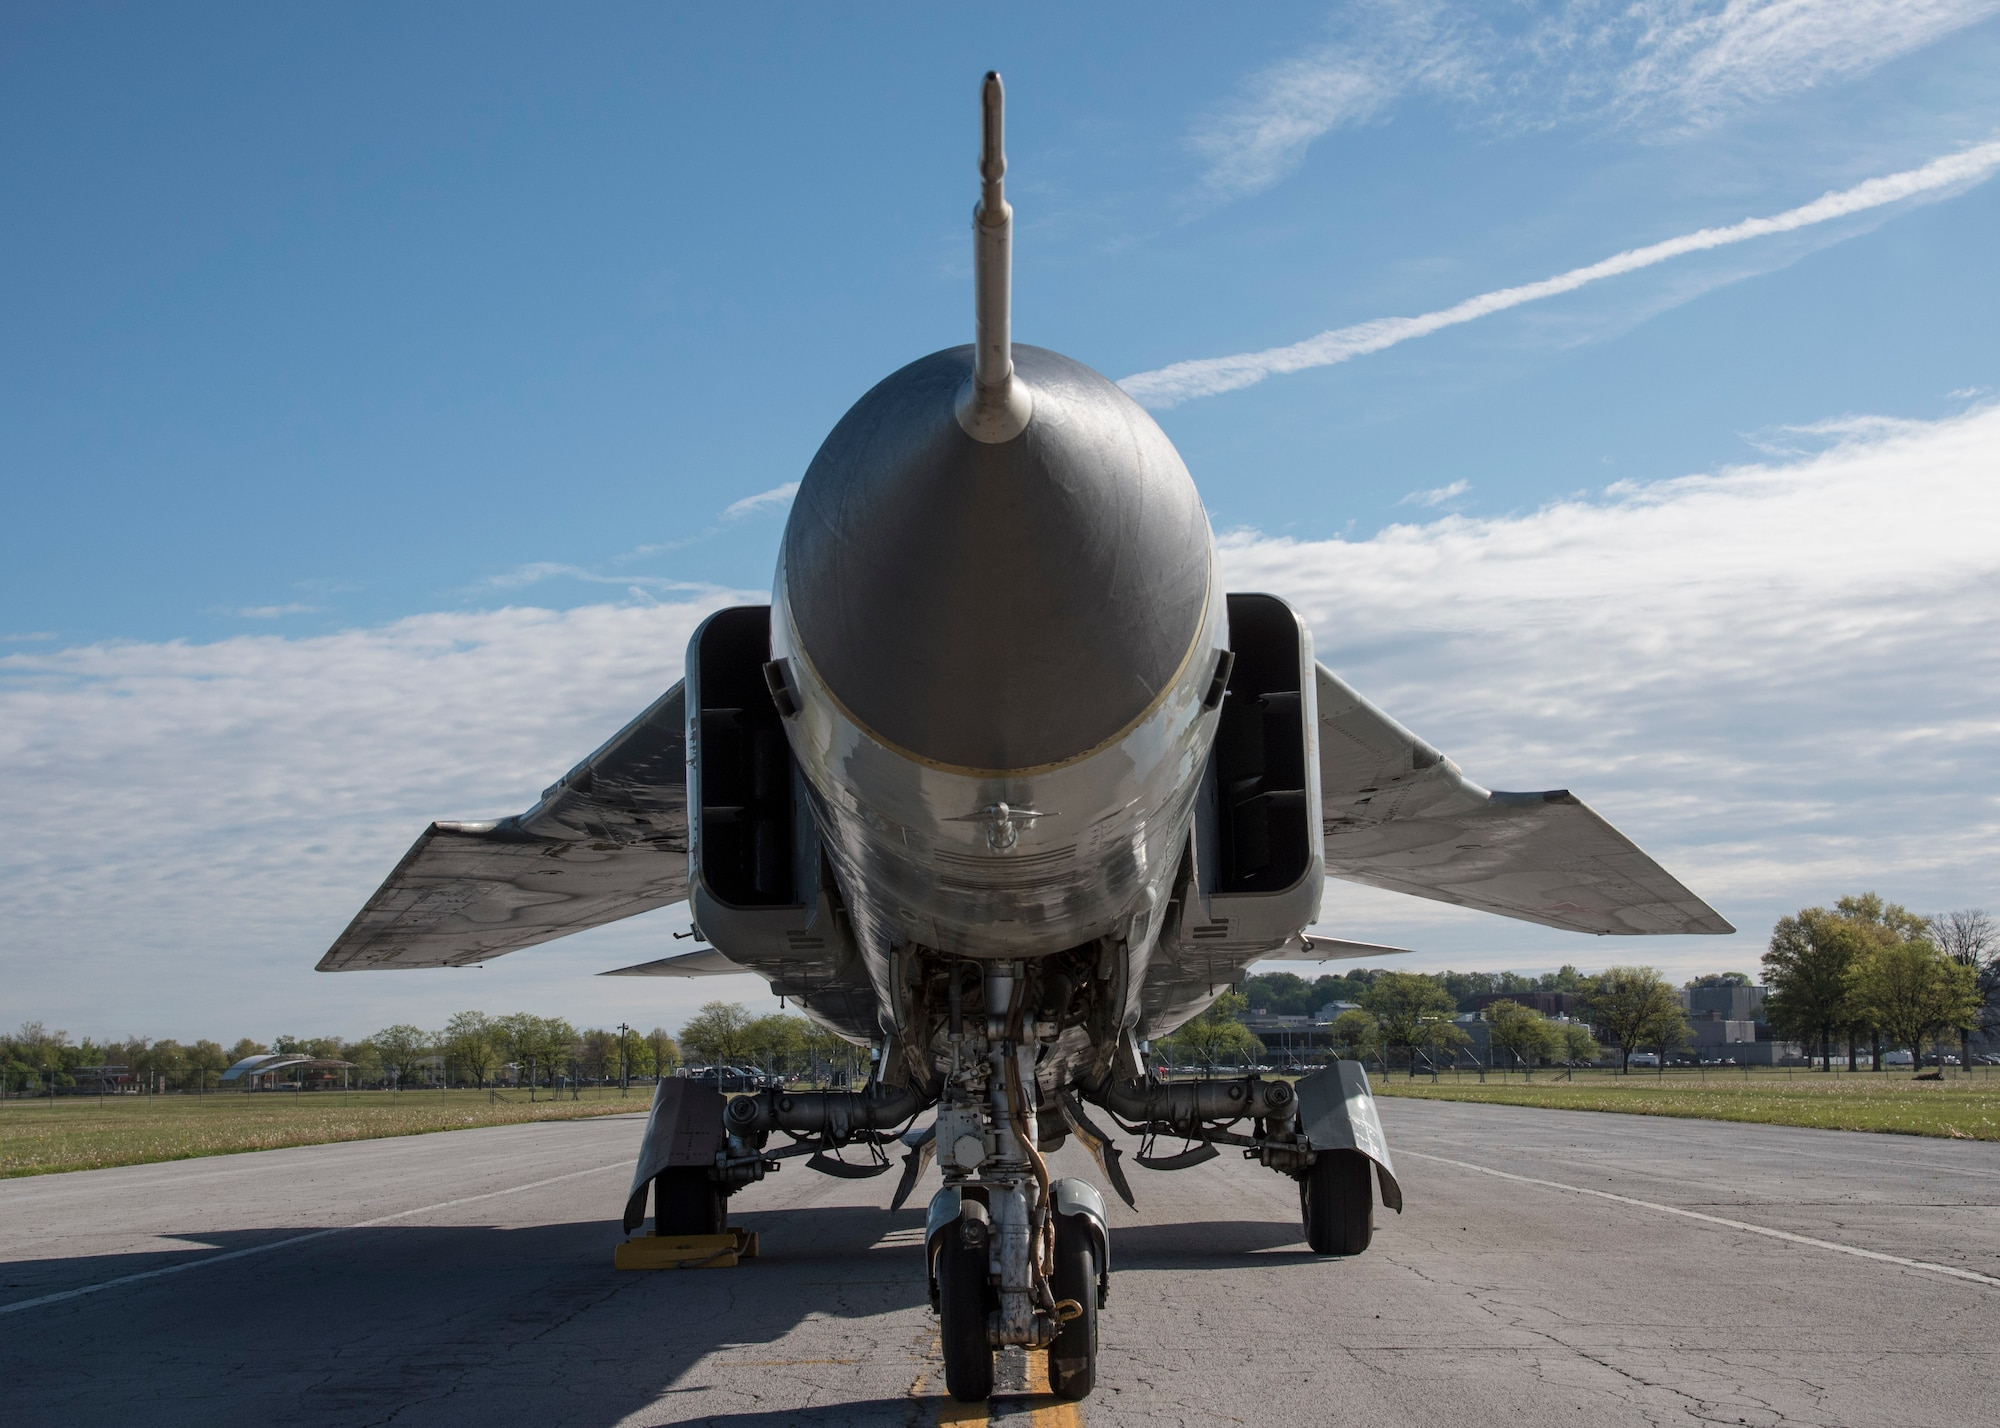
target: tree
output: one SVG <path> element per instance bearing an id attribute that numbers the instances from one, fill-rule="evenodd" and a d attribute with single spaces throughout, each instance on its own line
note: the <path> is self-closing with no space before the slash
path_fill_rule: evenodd
<path id="1" fill-rule="evenodd" d="M 1457 1008 L 1438 979 L 1420 974 L 1392 972 L 1379 975 L 1361 998 L 1361 1007 L 1375 1019 L 1382 1041 L 1391 1051 L 1401 1047 L 1409 1055 L 1409 1075 L 1416 1076 L 1416 1058 L 1418 1051 L 1465 1045 L 1469 1038 L 1450 1021 Z"/>
<path id="2" fill-rule="evenodd" d="M 1508 1053 L 1530 1080 L 1535 1062 L 1540 1059 L 1554 1059 L 1562 1053 L 1566 1043 L 1551 1022 L 1530 1008 L 1510 999 L 1489 1003 L 1481 1015 L 1490 1024 L 1492 1045 Z"/>
<path id="3" fill-rule="evenodd" d="M 476 1086 L 483 1087 L 496 1062 L 496 1030 L 492 1018 L 479 1011 L 466 1011 L 454 1015 L 448 1020 L 440 1038 L 443 1052 L 448 1064 L 456 1064 L 462 1076 L 469 1077 Z"/>
<path id="4" fill-rule="evenodd" d="M 652 1075 L 667 1076 L 682 1063 L 682 1054 L 679 1044 L 664 1028 L 657 1026 L 646 1034 L 644 1039 L 652 1055 Z"/>
<path id="5" fill-rule="evenodd" d="M 522 1076 L 532 1083 L 552 1082 L 577 1054 L 579 1037 L 574 1027 L 563 1018 L 542 1018 L 526 1013 L 514 1013 L 494 1019 L 492 1025 L 494 1038 L 509 1063 L 518 1067 Z"/>
<path id="6" fill-rule="evenodd" d="M 10 1077 L 18 1077 L 23 1088 L 45 1086 L 51 1090 L 74 1085 L 74 1078 L 66 1074 L 67 1068 L 85 1063 L 80 1053 L 82 1049 L 72 1044 L 66 1030 L 48 1031 L 40 1021 L 23 1022 L 17 1032 L 9 1072 Z"/>
<path id="7" fill-rule="evenodd" d="M 1573 1022 L 1551 1024 L 1560 1032 L 1563 1045 L 1562 1051 L 1563 1059 L 1571 1063 L 1594 1063 L 1602 1054 L 1602 1050 L 1585 1025 Z"/>
<path id="8" fill-rule="evenodd" d="M 1345 1059 L 1364 1060 L 1378 1049 L 1380 1042 L 1379 1029 L 1374 1017 L 1360 1008 L 1351 1008 L 1340 1013 L 1331 1024 L 1330 1036 L 1337 1053 Z"/>
<path id="9" fill-rule="evenodd" d="M 592 1027 L 583 1031 L 580 1061 L 580 1074 L 587 1081 L 607 1081 L 617 1078 L 619 1063 L 618 1036 L 616 1032 Z"/>
<path id="10" fill-rule="evenodd" d="M 1619 1048 L 1621 1072 L 1628 1073 L 1631 1052 L 1649 1045 L 1661 1046 L 1663 1063 L 1666 1046 L 1679 1044 L 1687 1037 L 1686 1022 L 1676 993 L 1657 969 L 1640 966 L 1611 967 L 1595 978 L 1584 1000 L 1585 1009 L 1591 1023 L 1614 1040 Z"/>
<path id="11" fill-rule="evenodd" d="M 713 1001 L 706 1004 L 682 1029 L 679 1040 L 689 1054 L 712 1063 L 731 1064 L 749 1059 L 752 1047 L 748 1031 L 752 1018 L 742 1004 Z"/>
<path id="12" fill-rule="evenodd" d="M 245 1037 L 238 1040 L 227 1053 L 229 1065 L 233 1065 L 251 1056 L 267 1054 L 267 1048 L 253 1039 Z"/>
<path id="13" fill-rule="evenodd" d="M 1240 992 L 1226 991 L 1200 1013 L 1162 1041 L 1161 1048 L 1176 1057 L 1194 1061 L 1211 1070 L 1225 1058 L 1260 1056 L 1265 1045 L 1238 1018 L 1238 1014 L 1247 1009 L 1247 1000 Z"/>
<path id="14" fill-rule="evenodd" d="M 143 1039 L 133 1043 L 135 1051 L 127 1057 L 126 1063 L 143 1084 L 179 1088 L 187 1075 L 187 1050 L 177 1041 L 168 1037 L 148 1044 Z"/>
<path id="15" fill-rule="evenodd" d="M 1707 974 L 1694 978 L 1685 984 L 1689 990 L 1734 987 L 1748 987 L 1752 985 L 1752 979 L 1745 973 L 1732 971 L 1720 973 Z"/>
<path id="16" fill-rule="evenodd" d="M 421 1063 L 432 1051 L 432 1035 L 411 1024 L 397 1024 L 376 1033 L 369 1039 L 378 1052 L 385 1066 L 395 1073 L 398 1083 L 417 1080 Z"/>
<path id="17" fill-rule="evenodd" d="M 805 1030 L 803 1051 L 813 1076 L 828 1082 L 834 1080 L 837 1071 L 845 1071 L 850 1079 L 858 1072 L 862 1061 L 863 1049 L 825 1026 L 813 1021 Z"/>
<path id="18" fill-rule="evenodd" d="M 1915 938 L 1869 946 L 1850 971 L 1853 995 L 1893 1042 L 1910 1047 L 1914 1067 L 1921 1068 L 1924 1042 L 1940 1032 L 1975 1025 L 1980 1010 L 1975 969 L 1953 960 L 1928 941 Z"/>
<path id="19" fill-rule="evenodd" d="M 1762 963 L 1769 992 L 1765 1004 L 1766 1019 L 1780 1034 L 1820 1047 L 1821 1055 L 1828 1055 L 1834 1029 L 1854 1025 L 1856 1009 L 1851 999 L 1851 968 L 1870 940 L 1857 918 L 1815 907 L 1781 919 L 1776 925 Z M 1864 906 L 1864 899 L 1842 898 L 1840 907 Z M 1875 912 L 1881 912 L 1880 899 L 1875 899 Z"/>
<path id="20" fill-rule="evenodd" d="M 796 1071 L 805 1054 L 807 1022 L 802 1017 L 780 1013 L 774 1013 L 753 1019 L 745 1029 L 752 1060 L 769 1073 L 784 1075 Z"/>
<path id="21" fill-rule="evenodd" d="M 188 1049 L 187 1062 L 190 1079 L 199 1091 L 218 1086 L 220 1074 L 230 1063 L 224 1050 L 216 1041 L 203 1039 L 197 1041 Z"/>
<path id="22" fill-rule="evenodd" d="M 372 1041 L 365 1039 L 347 1046 L 344 1058 L 355 1064 L 351 1074 L 356 1086 L 379 1085 L 388 1078 L 381 1055 Z"/>
<path id="23" fill-rule="evenodd" d="M 1580 994 L 1587 990 L 1590 979 L 1579 971 L 1574 965 L 1565 964 L 1555 972 L 1543 974 L 1538 980 L 1536 990 Z"/>
<path id="24" fill-rule="evenodd" d="M 1905 941 L 1924 936 L 1928 931 L 1930 919 L 1911 912 L 1901 904 L 1884 902 L 1877 894 L 1871 892 L 1860 895 L 1844 897 L 1836 901 L 1836 913 L 1860 926 L 1872 928 L 1887 934 L 1887 940 Z"/>
<path id="25" fill-rule="evenodd" d="M 1990 1032 L 2000 1028 L 2000 946 L 2000 938 L 1988 913 L 1980 909 L 1959 909 L 1930 917 L 1930 941 L 1956 963 L 1974 969 L 1980 1005 L 1977 1028 L 1961 1028 L 1961 1065 L 1970 1065 L 1970 1034 L 1973 1029 Z"/>

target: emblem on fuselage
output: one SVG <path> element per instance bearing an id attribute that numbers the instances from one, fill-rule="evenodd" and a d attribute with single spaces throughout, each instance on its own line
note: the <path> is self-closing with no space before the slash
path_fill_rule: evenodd
<path id="1" fill-rule="evenodd" d="M 985 840 L 989 848 L 996 852 L 1009 852 L 1017 846 L 1021 829 L 1032 828 L 1037 819 L 1061 815 L 1027 808 L 1015 808 L 1004 802 L 996 802 L 972 813 L 951 818 L 944 821 L 977 823 L 983 825 Z"/>

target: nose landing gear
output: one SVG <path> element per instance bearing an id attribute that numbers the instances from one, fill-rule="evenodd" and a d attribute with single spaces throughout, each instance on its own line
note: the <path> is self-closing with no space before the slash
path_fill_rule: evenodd
<path id="1" fill-rule="evenodd" d="M 1094 1188 L 1078 1180 L 1051 1180 L 1038 1146 L 1034 1041 L 1022 1042 L 1025 1001 L 1021 964 L 998 960 L 983 967 L 986 1016 L 983 1037 L 961 1016 L 955 991 L 948 1039 L 950 1066 L 936 1129 L 939 1164 L 947 1182 L 931 1201 L 926 1243 L 949 1392 L 962 1401 L 982 1400 L 992 1394 L 995 1350 L 1012 1346 L 1049 1353 L 1049 1382 L 1056 1395 L 1074 1400 L 1089 1394 L 1096 1378 L 1097 1311 L 1103 1299 L 1108 1245 L 1102 1202 Z"/>

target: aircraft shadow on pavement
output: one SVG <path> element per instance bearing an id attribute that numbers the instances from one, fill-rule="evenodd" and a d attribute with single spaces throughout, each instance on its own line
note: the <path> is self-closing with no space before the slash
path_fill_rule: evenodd
<path id="1" fill-rule="evenodd" d="M 7 1386 L 9 1424 L 68 1423 L 143 1405 L 149 1424 L 360 1423 L 386 1420 L 490 1426 L 508 1422 L 614 1423 L 665 1397 L 670 1405 L 685 1373 L 711 1352 L 771 1345 L 811 1316 L 860 1319 L 925 1305 L 920 1210 L 841 1206 L 759 1212 L 746 1206 L 732 1221 L 760 1232 L 762 1256 L 732 1269 L 620 1273 L 611 1264 L 618 1227 L 599 1219 L 518 1228 L 402 1225 L 360 1229 L 43 1306 L 1 1323 L 0 1378 Z M 312 1231 L 303 1227 L 187 1235 L 209 1251 L 31 1260 L 0 1266 L 1 1304 Z M 899 1357 L 910 1349 L 901 1341 L 878 1346 Z"/>
<path id="2" fill-rule="evenodd" d="M 1195 1221 L 1115 1227 L 1111 1233 L 1111 1260 L 1114 1277 L 1119 1269 L 1194 1269 L 1246 1265 L 1267 1266 L 1294 1260 L 1304 1263 L 1323 1262 L 1305 1246 L 1302 1229 L 1294 1222 L 1244 1221 Z"/>

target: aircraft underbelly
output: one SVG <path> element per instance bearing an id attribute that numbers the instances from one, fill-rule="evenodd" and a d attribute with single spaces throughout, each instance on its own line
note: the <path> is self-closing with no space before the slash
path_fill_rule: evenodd
<path id="1" fill-rule="evenodd" d="M 1214 672 L 1210 651 L 1224 648 L 1223 601 L 1213 599 L 1195 655 L 1140 721 L 1101 748 L 1049 768 L 994 773 L 944 768 L 885 745 L 856 723 L 828 693 L 798 646 L 781 573 L 773 604 L 772 653 L 790 661 L 802 708 L 786 727 L 811 792 L 825 850 L 847 897 L 865 956 L 909 943 L 967 957 L 1031 957 L 1053 953 L 1107 935 L 1151 931 L 1178 866 L 1215 723 L 1202 701 Z"/>

